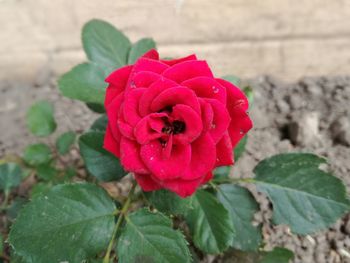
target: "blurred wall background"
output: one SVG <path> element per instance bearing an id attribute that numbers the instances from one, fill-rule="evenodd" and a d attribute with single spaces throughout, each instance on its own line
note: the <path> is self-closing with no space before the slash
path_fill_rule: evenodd
<path id="1" fill-rule="evenodd" d="M 0 0 L 0 79 L 32 80 L 43 67 L 49 67 L 54 73 L 62 73 L 75 64 L 85 60 L 80 41 L 80 31 L 83 24 L 91 18 L 98 18 L 107 20 L 123 31 L 134 41 L 142 37 L 151 36 L 156 40 L 162 56 L 182 56 L 195 51 L 200 57 L 208 60 L 217 75 L 232 73 L 242 77 L 252 77 L 264 74 L 270 74 L 283 80 L 292 81 L 304 76 L 350 74 L 350 0 L 344 0 L 171 0 L 104 0 L 100 1 L 90 0 Z"/>

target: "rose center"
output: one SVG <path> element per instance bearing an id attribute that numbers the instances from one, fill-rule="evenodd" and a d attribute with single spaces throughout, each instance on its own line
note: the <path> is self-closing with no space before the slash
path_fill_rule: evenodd
<path id="1" fill-rule="evenodd" d="M 186 124 L 182 121 L 176 120 L 171 123 L 167 121 L 166 120 L 165 125 L 162 129 L 162 132 L 166 134 L 172 134 L 177 135 L 175 134 L 183 133 L 184 132 L 186 128 Z"/>

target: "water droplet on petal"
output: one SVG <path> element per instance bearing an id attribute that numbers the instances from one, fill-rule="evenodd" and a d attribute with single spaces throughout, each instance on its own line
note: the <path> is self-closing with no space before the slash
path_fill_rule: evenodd
<path id="1" fill-rule="evenodd" d="M 213 86 L 212 89 L 213 89 L 213 93 L 218 93 L 219 91 L 219 89 L 217 87 Z"/>

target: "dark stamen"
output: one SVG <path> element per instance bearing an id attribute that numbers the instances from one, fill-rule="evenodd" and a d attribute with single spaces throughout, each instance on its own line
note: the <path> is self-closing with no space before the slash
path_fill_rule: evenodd
<path id="1" fill-rule="evenodd" d="M 172 124 L 173 128 L 173 134 L 178 134 L 184 132 L 186 127 L 185 123 L 181 121 L 176 121 L 178 120 L 174 121 Z"/>

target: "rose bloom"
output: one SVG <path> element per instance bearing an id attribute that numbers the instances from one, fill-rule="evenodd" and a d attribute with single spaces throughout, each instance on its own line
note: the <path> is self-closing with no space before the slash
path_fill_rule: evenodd
<path id="1" fill-rule="evenodd" d="M 194 193 L 198 187 L 209 181 L 212 177 L 212 170 L 219 166 L 233 165 L 233 149 L 252 126 L 252 122 L 247 114 L 248 104 L 247 98 L 241 90 L 229 82 L 219 78 L 215 78 L 206 61 L 197 59 L 195 55 L 173 60 L 160 60 L 157 51 L 151 50 L 133 64 L 120 68 L 109 75 L 106 80 L 109 85 L 106 92 L 105 105 L 108 118 L 108 124 L 104 141 L 104 148 L 119 158 L 125 170 L 133 172 L 138 183 L 144 191 L 167 189 L 182 197 L 186 197 Z"/>

